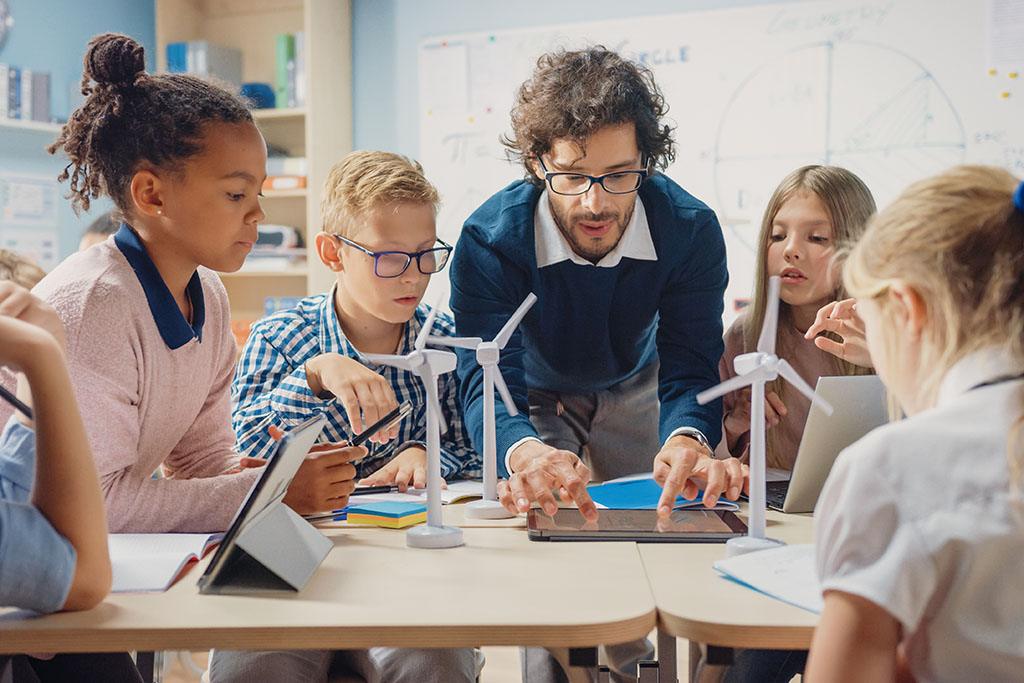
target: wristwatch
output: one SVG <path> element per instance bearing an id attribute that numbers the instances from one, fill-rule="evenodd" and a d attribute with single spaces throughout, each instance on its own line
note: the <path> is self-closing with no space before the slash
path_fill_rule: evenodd
<path id="1" fill-rule="evenodd" d="M 703 433 L 698 429 L 691 427 L 683 427 L 674 431 L 671 436 L 683 435 L 691 438 L 697 441 L 707 452 L 710 457 L 714 457 L 714 449 Z"/>

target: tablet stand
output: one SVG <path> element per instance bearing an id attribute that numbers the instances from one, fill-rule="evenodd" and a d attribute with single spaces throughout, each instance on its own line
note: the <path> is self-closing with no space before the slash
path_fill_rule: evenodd
<path id="1" fill-rule="evenodd" d="M 222 569 L 209 587 L 211 592 L 226 593 L 244 593 L 271 590 L 301 590 L 333 546 L 333 542 L 278 499 L 241 530 Z"/>

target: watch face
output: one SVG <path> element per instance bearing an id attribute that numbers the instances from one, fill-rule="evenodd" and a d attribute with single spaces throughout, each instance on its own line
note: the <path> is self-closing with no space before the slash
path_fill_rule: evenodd
<path id="1" fill-rule="evenodd" d="M 13 24 L 13 18 L 10 11 L 9 0 L 0 0 L 0 49 L 2 49 L 5 42 L 10 33 L 11 28 Z"/>

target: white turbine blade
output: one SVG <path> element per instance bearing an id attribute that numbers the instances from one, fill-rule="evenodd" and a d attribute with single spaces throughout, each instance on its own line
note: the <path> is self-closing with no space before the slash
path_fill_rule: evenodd
<path id="1" fill-rule="evenodd" d="M 429 335 L 427 339 L 428 344 L 451 347 L 455 347 L 471 349 L 475 349 L 483 340 L 479 337 L 442 337 L 433 335 Z"/>
<path id="2" fill-rule="evenodd" d="M 816 395 L 813 389 L 803 379 L 788 362 L 783 359 L 779 359 L 777 366 L 778 373 L 797 389 L 811 400 L 812 404 L 816 405 L 827 415 L 832 415 L 834 411 L 833 407 L 828 401 L 821 397 Z"/>
<path id="3" fill-rule="evenodd" d="M 412 371 L 413 367 L 408 356 L 381 354 L 363 354 L 363 357 L 372 362 L 379 365 L 387 365 L 400 368 L 407 370 Z"/>
<path id="4" fill-rule="evenodd" d="M 428 336 L 429 336 L 441 302 L 442 295 L 439 295 L 436 299 L 431 307 L 427 317 L 415 341 L 414 346 L 414 350 L 422 350 L 425 346 Z"/>
<path id="5" fill-rule="evenodd" d="M 780 278 L 772 275 L 769 282 L 764 319 L 756 351 L 769 354 L 775 354 L 779 303 Z"/>
<path id="6" fill-rule="evenodd" d="M 494 377 L 494 383 L 506 406 L 509 415 L 514 416 L 518 414 L 518 411 L 508 388 L 502 376 L 499 368 L 495 368 Z"/>
<path id="7" fill-rule="evenodd" d="M 537 300 L 536 294 L 530 292 L 518 308 L 501 329 L 493 340 L 497 345 L 499 349 L 503 349 L 511 336 L 514 330 L 518 325 L 529 310 Z"/>
<path id="8" fill-rule="evenodd" d="M 706 404 L 719 397 L 743 387 L 748 386 L 762 376 L 765 372 L 760 367 L 750 372 L 731 378 L 711 388 L 697 394 L 697 402 L 702 405 Z"/>
<path id="9" fill-rule="evenodd" d="M 439 433 L 443 435 L 447 432 L 447 425 L 440 407 L 437 390 L 437 377 L 429 373 L 425 373 L 421 378 L 427 395 L 426 400 L 426 407 L 428 411 L 431 411 L 436 420 L 439 427 Z"/>

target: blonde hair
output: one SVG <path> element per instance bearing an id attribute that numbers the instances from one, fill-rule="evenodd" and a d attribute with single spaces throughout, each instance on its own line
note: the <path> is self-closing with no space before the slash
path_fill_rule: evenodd
<path id="1" fill-rule="evenodd" d="M 767 252 L 775 218 L 784 204 L 799 192 L 810 192 L 822 202 L 828 216 L 832 231 L 832 239 L 838 252 L 857 241 L 863 232 L 869 219 L 877 210 L 871 191 L 857 175 L 843 168 L 832 166 L 808 165 L 795 170 L 783 179 L 770 197 L 764 213 L 758 240 L 754 290 L 752 300 L 743 322 L 744 351 L 749 352 L 755 350 L 765 317 L 768 291 Z M 823 352 L 837 375 L 871 374 L 870 370 Z M 766 440 L 766 457 L 768 466 L 779 467 L 785 462 L 780 453 L 774 431 L 769 431 Z M 785 302 L 780 301 L 779 312 L 780 327 L 792 318 L 791 310 Z M 784 400 L 784 381 L 777 379 L 766 385 L 766 390 L 774 391 Z M 834 300 L 846 298 L 846 293 L 840 281 L 833 295 Z"/>
<path id="2" fill-rule="evenodd" d="M 440 199 L 436 188 L 427 180 L 419 163 L 401 155 L 379 151 L 356 151 L 347 155 L 332 167 L 324 184 L 321 205 L 322 228 L 324 232 L 350 237 L 361 220 L 371 212 L 385 206 L 404 203 L 418 203 L 430 205 L 436 215 Z"/>
<path id="3" fill-rule="evenodd" d="M 11 281 L 27 289 L 31 289 L 46 275 L 45 271 L 32 262 L 7 249 L 0 249 L 0 280 Z"/>
<path id="4" fill-rule="evenodd" d="M 888 304 L 887 290 L 898 280 L 907 284 L 921 295 L 929 317 L 918 366 L 929 370 L 926 377 L 917 378 L 918 406 L 934 406 L 940 383 L 951 367 L 963 357 L 985 346 L 999 345 L 1014 358 L 1024 358 L 1024 211 L 1015 209 L 1012 196 L 1020 181 L 1003 169 L 981 166 L 959 166 L 910 186 L 892 204 L 871 221 L 863 239 L 854 247 L 844 268 L 844 284 L 855 297 L 874 300 L 879 305 L 887 366 L 901 365 L 889 322 L 895 313 Z M 1015 435 L 1008 445 L 1014 485 L 1019 485 L 1022 461 L 1014 446 Z M 1024 413 L 1014 425 L 1014 435 L 1024 423 Z"/>

